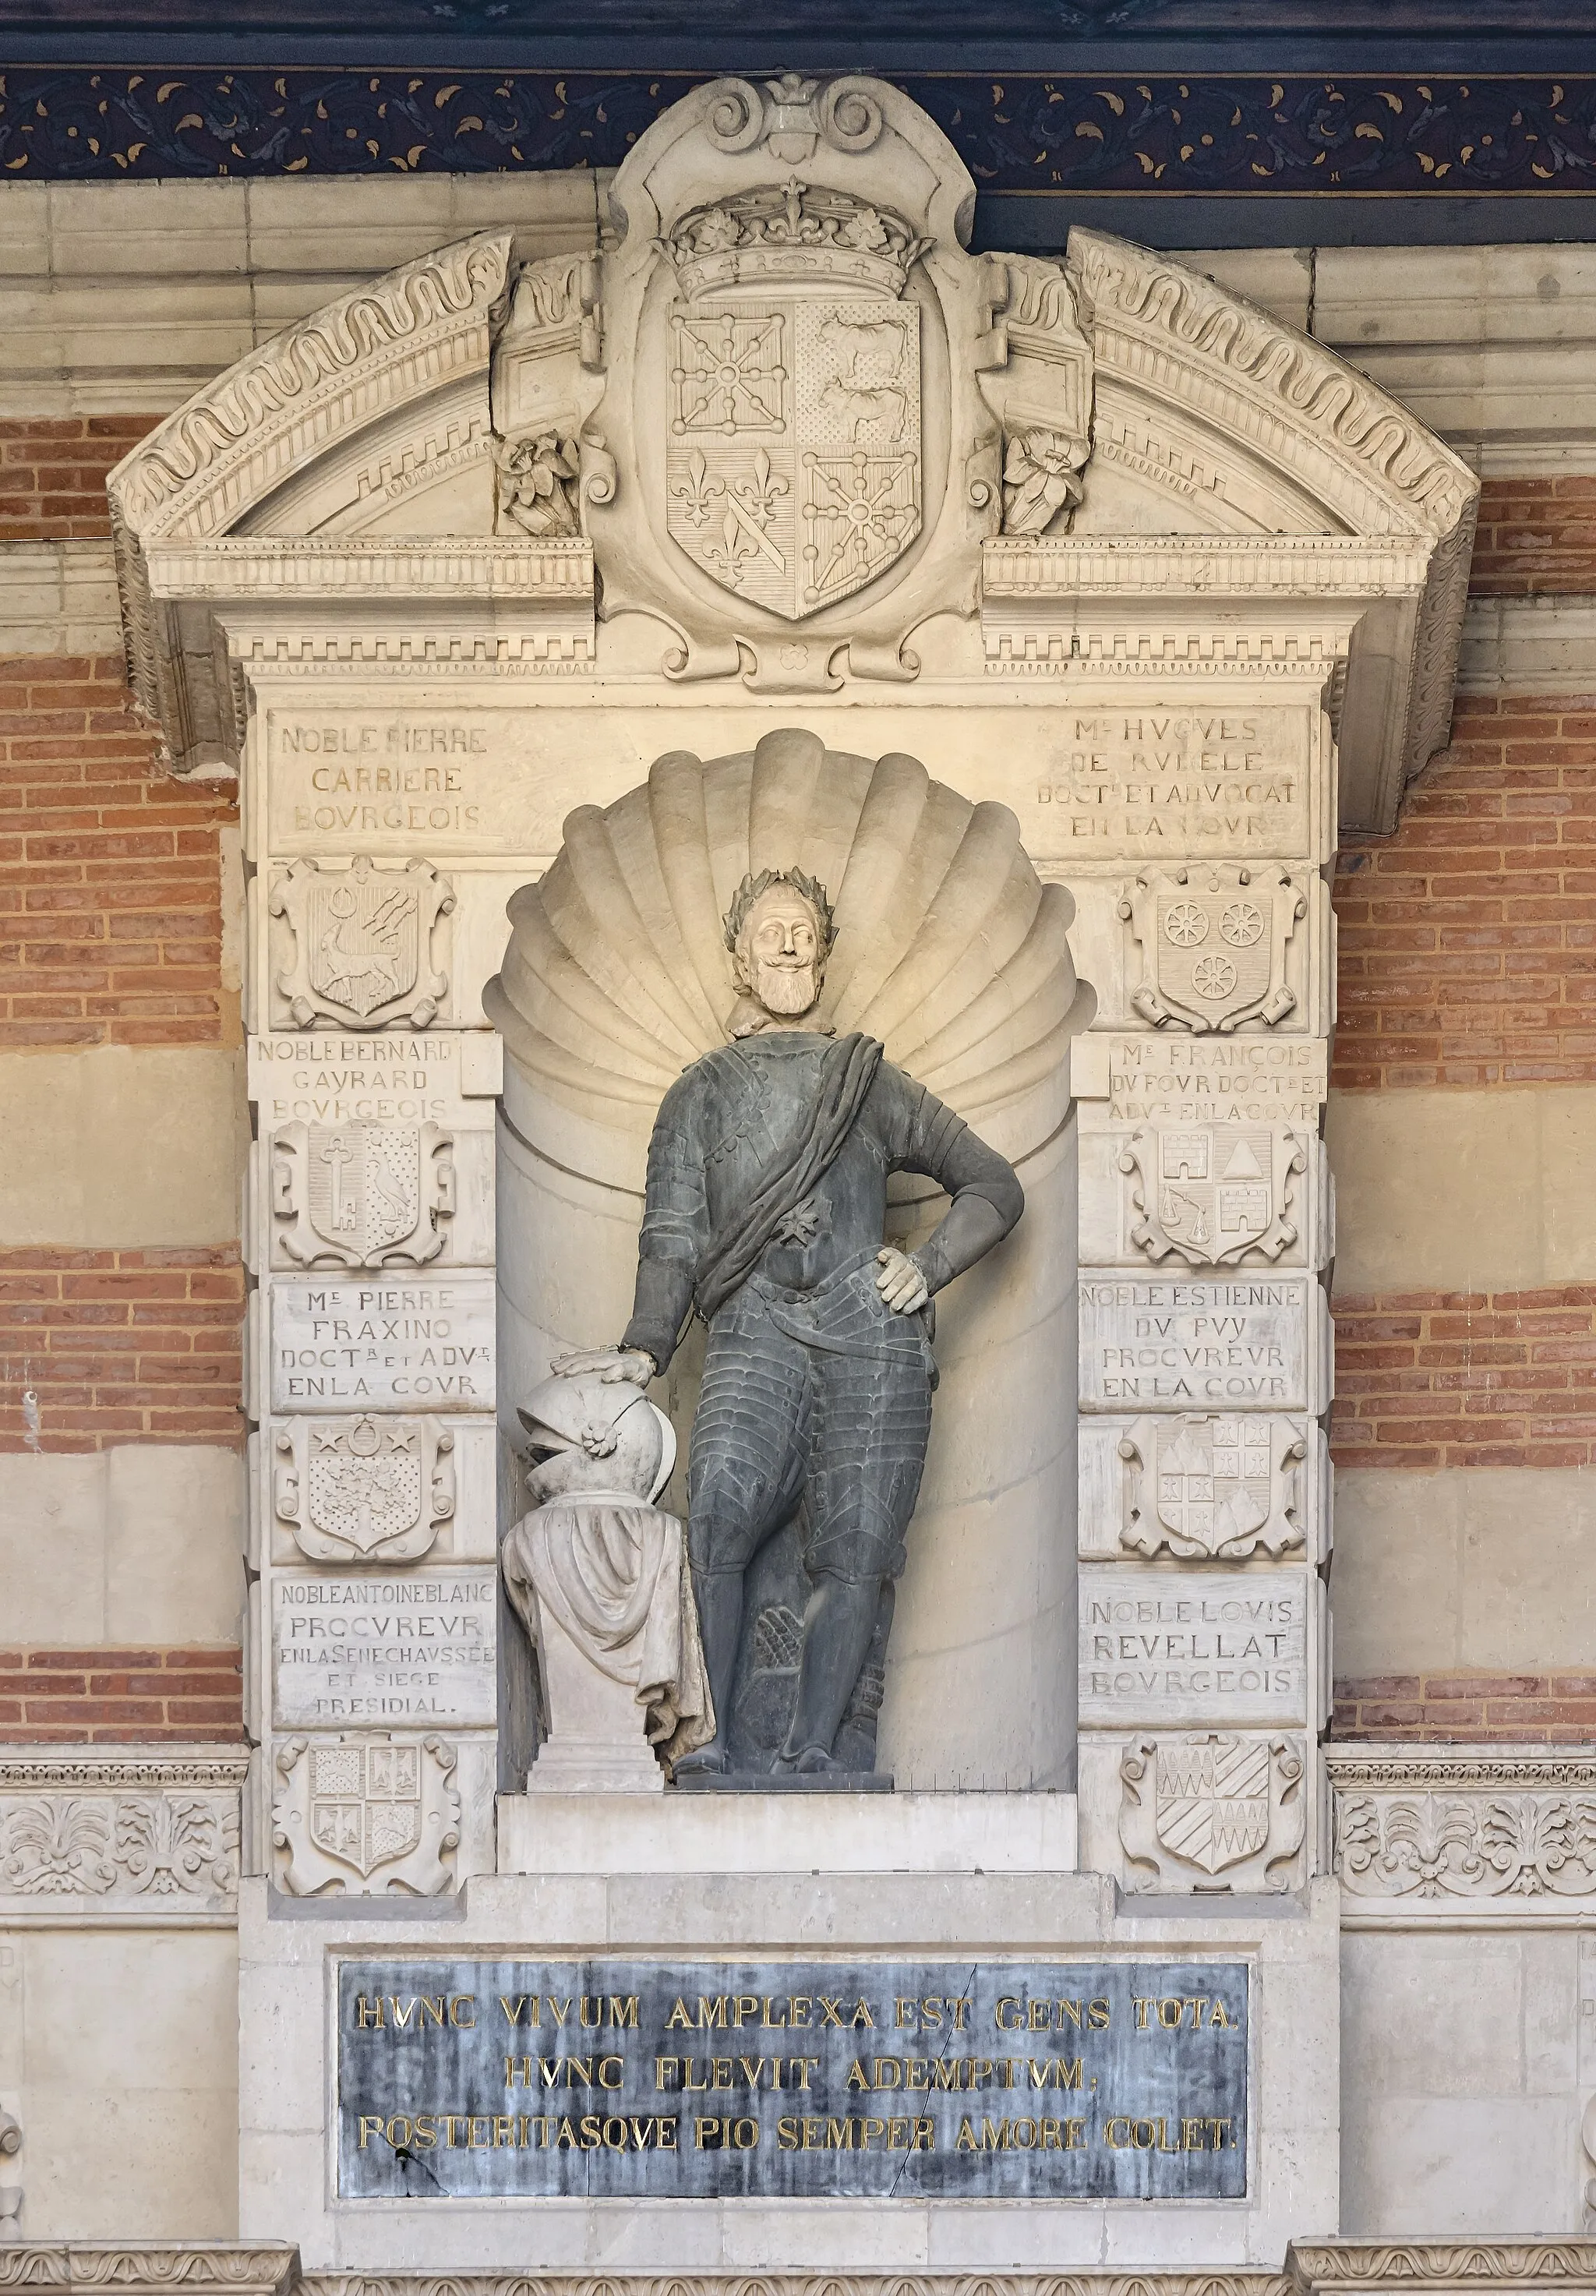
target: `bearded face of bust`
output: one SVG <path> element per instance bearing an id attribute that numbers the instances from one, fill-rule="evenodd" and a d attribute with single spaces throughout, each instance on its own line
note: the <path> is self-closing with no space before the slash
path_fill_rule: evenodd
<path id="1" fill-rule="evenodd" d="M 797 1020 L 810 1012 L 819 999 L 823 979 L 823 929 L 814 907 L 806 896 L 791 885 L 778 882 L 768 887 L 752 905 L 738 935 L 734 955 L 739 987 L 773 1017 Z"/>

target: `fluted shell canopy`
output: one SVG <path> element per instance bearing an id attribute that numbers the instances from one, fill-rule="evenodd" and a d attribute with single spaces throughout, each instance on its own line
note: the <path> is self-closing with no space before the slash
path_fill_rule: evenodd
<path id="1" fill-rule="evenodd" d="M 821 882 L 835 907 L 836 932 L 817 1019 L 840 1031 L 862 1030 L 882 1040 L 888 1055 L 973 1123 L 1061 1071 L 1077 988 L 1065 934 L 1073 907 L 1062 887 L 1043 885 L 1022 847 L 1016 816 L 1000 803 L 972 803 L 931 778 L 918 759 L 895 752 L 874 760 L 826 749 L 813 733 L 788 729 L 766 735 L 754 750 L 705 762 L 683 750 L 659 758 L 642 783 L 607 808 L 580 807 L 566 819 L 563 847 L 541 882 L 520 889 L 509 906 L 513 937 L 484 1005 L 527 1080 L 586 1118 L 626 1132 L 648 1131 L 662 1096 L 683 1069 L 726 1038 L 735 996 L 723 922 L 745 873 L 798 867 Z"/>

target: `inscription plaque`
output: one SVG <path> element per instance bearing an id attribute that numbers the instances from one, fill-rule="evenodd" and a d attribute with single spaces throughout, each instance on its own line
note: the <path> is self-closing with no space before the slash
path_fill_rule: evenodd
<path id="1" fill-rule="evenodd" d="M 1108 1035 L 1076 1040 L 1072 1071 L 1077 1097 L 1108 1098 L 1111 1120 L 1174 1125 L 1282 1124 L 1317 1131 L 1319 1110 L 1327 1095 L 1328 1044 L 1322 1039 L 1267 1037 L 1206 1037 L 1151 1030 L 1141 1035 Z"/>
<path id="2" fill-rule="evenodd" d="M 260 1105 L 262 1132 L 295 1121 L 322 1126 L 342 1126 L 358 1122 L 492 1126 L 494 1109 L 491 1096 L 499 1087 L 498 1041 L 484 1035 L 400 1031 L 364 1036 L 327 1029 L 320 1032 L 262 1034 L 250 1037 L 248 1054 L 248 1095 Z"/>
<path id="3" fill-rule="evenodd" d="M 271 1287 L 271 1409 L 281 1412 L 390 1406 L 403 1409 L 490 1410 L 495 1405 L 495 1293 L 491 1275 L 403 1281 L 375 1275 L 366 1282 L 274 1282 Z"/>
<path id="4" fill-rule="evenodd" d="M 338 1968 L 338 2189 L 340 2198 L 506 2196 L 1241 2199 L 1248 2190 L 1248 1966 L 1244 1961 L 1080 1962 L 345 1961 Z"/>
<path id="5" fill-rule="evenodd" d="M 1060 740 L 1037 792 L 1039 806 L 1053 809 L 1056 829 L 1074 849 L 1091 857 L 1094 849 L 1196 856 L 1258 853 L 1296 857 L 1310 851 L 1309 791 L 1312 732 L 1307 710 L 1298 706 L 1244 709 L 1107 709 L 1065 713 Z"/>
<path id="6" fill-rule="evenodd" d="M 1079 1591 L 1079 1716 L 1084 1726 L 1121 1728 L 1168 1725 L 1305 1723 L 1307 1716 L 1306 1631 L 1309 1578 L 1303 1571 L 1171 1572 L 1091 1568 L 1082 1572 Z"/>
<path id="7" fill-rule="evenodd" d="M 380 1574 L 369 1572 L 279 1573 L 272 1580 L 274 1720 L 283 1727 L 329 1726 L 351 1723 L 492 1725 L 496 1718 L 496 1586 L 494 1572 L 480 1569 Z"/>
<path id="8" fill-rule="evenodd" d="M 1184 1411 L 1287 1409 L 1318 1411 L 1317 1350 L 1309 1351 L 1316 1332 L 1311 1320 L 1322 1315 L 1318 1287 L 1312 1277 L 1286 1275 L 1147 1280 L 1082 1270 L 1079 1287 L 1080 1398 L 1084 1409 L 1165 1407 Z"/>

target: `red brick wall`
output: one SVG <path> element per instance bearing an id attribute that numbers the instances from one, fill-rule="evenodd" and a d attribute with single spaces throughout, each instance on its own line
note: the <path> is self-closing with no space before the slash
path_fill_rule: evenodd
<path id="1" fill-rule="evenodd" d="M 0 1451 L 91 1452 L 129 1441 L 241 1444 L 243 1273 L 236 1246 L 204 1250 L 78 1250 L 38 1247 L 0 1250 Z"/>
<path id="2" fill-rule="evenodd" d="M 140 1742 L 189 1740 L 236 1742 L 242 1739 L 241 1655 L 237 1647 L 104 1647 L 0 1649 L 0 1742 Z"/>
<path id="3" fill-rule="evenodd" d="M 155 415 L 116 414 L 57 419 L 0 419 L 0 541 L 81 538 L 107 536 L 110 530 L 104 480 L 109 471 L 163 418 Z"/>
<path id="4" fill-rule="evenodd" d="M 1596 1739 L 1596 1675 L 1454 1673 L 1378 1677 L 1337 1683 L 1331 1734 L 1336 1740 L 1376 1739 L 1422 1742 L 1471 1741 L 1584 1742 Z"/>
<path id="5" fill-rule="evenodd" d="M 1339 922 L 1338 1011 L 1332 1081 L 1342 1088 L 1469 1086 L 1596 1080 L 1596 713 L 1560 701 L 1460 699 L 1451 746 L 1411 794 L 1394 837 L 1348 839 L 1338 861 L 1334 899 Z"/>
<path id="6" fill-rule="evenodd" d="M 1596 476 L 1560 476 L 1537 479 L 1487 479 L 1482 485 L 1476 545 L 1470 570 L 1470 589 L 1477 594 L 1515 595 L 1564 592 L 1596 592 Z"/>
<path id="7" fill-rule="evenodd" d="M 221 983 L 220 831 L 237 817 L 233 785 L 187 784 L 156 770 L 154 741 L 135 723 L 119 659 L 0 658 L 0 1046 L 238 1043 L 238 998 Z"/>
<path id="8" fill-rule="evenodd" d="M 1576 1285 L 1508 1294 L 1424 1292 L 1335 1301 L 1337 1397 L 1331 1421 L 1331 1447 L 1339 1464 L 1414 1469 L 1587 1466 L 1596 1461 L 1596 1285 Z"/>

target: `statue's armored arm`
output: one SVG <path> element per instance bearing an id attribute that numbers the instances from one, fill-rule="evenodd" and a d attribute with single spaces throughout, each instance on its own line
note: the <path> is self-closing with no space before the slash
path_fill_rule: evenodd
<path id="1" fill-rule="evenodd" d="M 622 1349 L 646 1351 L 660 1374 L 667 1368 L 692 1304 L 697 1266 L 708 1233 L 709 1220 L 696 1119 L 698 1098 L 690 1072 L 665 1096 L 651 1142 L 633 1313 L 621 1342 Z"/>
<path id="2" fill-rule="evenodd" d="M 953 1198 L 949 1210 L 930 1236 L 910 1255 L 923 1273 L 933 1295 L 988 1251 L 1014 1227 L 1024 1209 L 1024 1191 L 1011 1164 L 931 1095 L 923 1093 L 914 1128 L 918 1136 L 902 1160 L 905 1168 L 921 1171 L 937 1180 Z"/>

